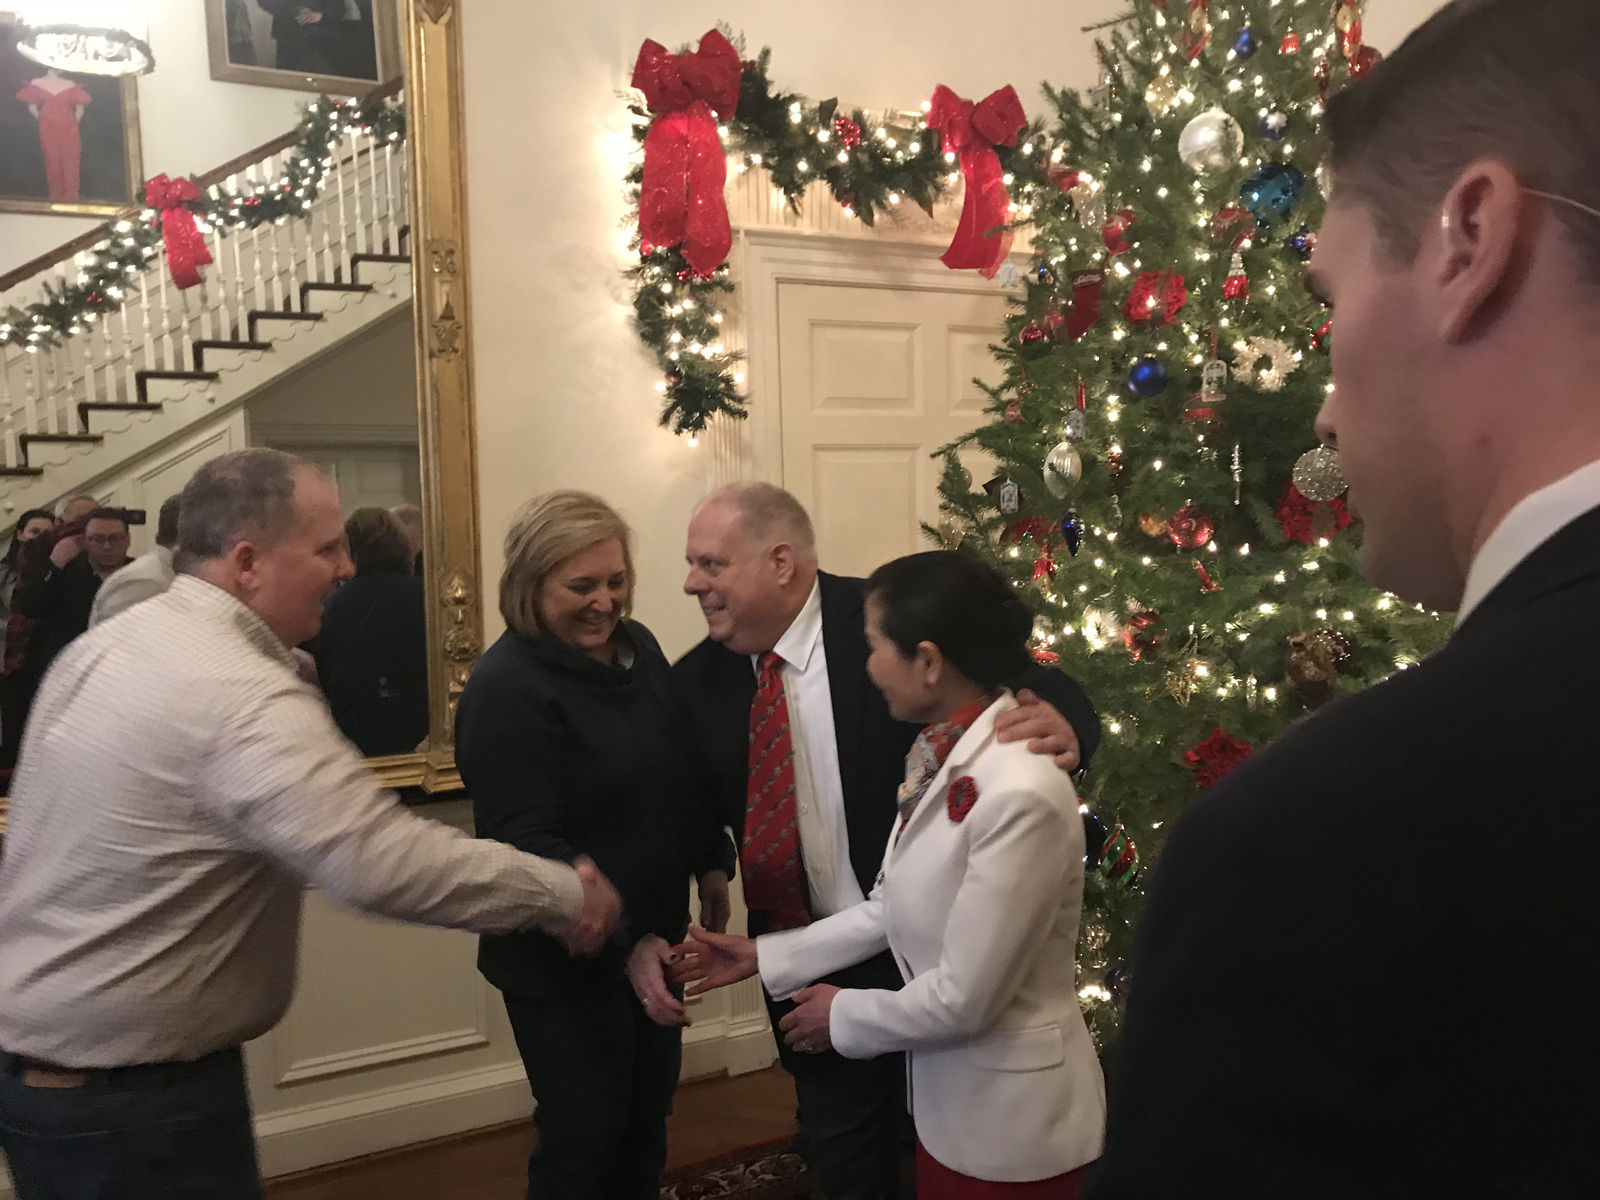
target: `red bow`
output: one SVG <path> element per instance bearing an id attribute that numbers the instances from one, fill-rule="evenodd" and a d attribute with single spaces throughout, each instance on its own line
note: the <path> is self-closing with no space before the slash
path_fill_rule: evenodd
<path id="1" fill-rule="evenodd" d="M 926 124 L 931 129 L 942 130 L 945 153 L 957 153 L 965 183 L 965 198 L 957 232 L 942 260 L 950 269 L 976 268 L 986 278 L 994 278 L 1011 247 L 1012 233 L 1006 228 L 989 237 L 988 231 L 1008 223 L 1010 203 L 995 145 L 1014 145 L 1027 120 L 1013 87 L 1006 85 L 976 104 L 961 98 L 942 84 L 934 92 Z"/>
<path id="2" fill-rule="evenodd" d="M 159 211 L 168 265 L 173 281 L 179 289 L 186 289 L 201 283 L 200 266 L 211 264 L 213 260 L 188 204 L 200 201 L 201 196 L 197 185 L 190 179 L 172 179 L 162 173 L 150 179 L 145 186 L 145 206 Z"/>
<path id="3" fill-rule="evenodd" d="M 720 32 L 712 29 L 702 38 L 697 52 L 674 56 L 653 40 L 643 42 L 631 84 L 642 92 L 655 117 L 645 139 L 640 209 L 641 238 L 646 245 L 682 248 L 684 258 L 698 275 L 708 278 L 731 252 L 732 236 L 725 198 L 726 162 L 718 131 L 718 117 L 731 116 L 737 105 L 743 68 L 735 49 Z"/>

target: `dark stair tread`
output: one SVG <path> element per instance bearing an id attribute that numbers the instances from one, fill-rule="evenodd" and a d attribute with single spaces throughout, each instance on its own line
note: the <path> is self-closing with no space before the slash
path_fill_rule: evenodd
<path id="1" fill-rule="evenodd" d="M 251 341 L 257 340 L 259 322 L 268 320 L 277 321 L 293 321 L 311 323 L 321 322 L 325 319 L 324 314 L 301 311 L 283 311 L 255 310 L 247 313 L 247 328 Z"/>
<path id="2" fill-rule="evenodd" d="M 193 357 L 197 370 L 204 370 L 204 354 L 211 350 L 225 350 L 243 352 L 267 352 L 273 349 L 271 343 L 256 341 L 209 339 L 201 339 L 193 342 Z"/>
<path id="3" fill-rule="evenodd" d="M 149 403 L 147 387 L 149 380 L 198 381 L 214 382 L 220 380 L 220 374 L 216 372 L 199 371 L 141 370 L 135 372 L 135 383 L 137 394 L 144 398 L 144 403 Z"/>
<path id="4" fill-rule="evenodd" d="M 33 467 L 0 467 L 0 477 L 38 477 L 44 474 L 43 468 Z"/>
<path id="5" fill-rule="evenodd" d="M 132 403 L 118 402 L 80 402 L 77 406 L 81 424 L 87 432 L 90 412 L 157 412 L 162 410 L 162 403 L 145 401 Z"/>
<path id="6" fill-rule="evenodd" d="M 36 442 L 49 443 L 80 444 L 98 443 L 104 440 L 102 435 L 89 433 L 66 434 L 58 433 L 23 433 L 18 435 L 19 445 L 25 446 Z"/>
<path id="7" fill-rule="evenodd" d="M 299 284 L 301 309 L 306 309 L 309 304 L 309 294 L 314 291 L 363 294 L 374 292 L 373 285 L 354 283 L 337 283 L 308 282 Z"/>
<path id="8" fill-rule="evenodd" d="M 397 263 L 410 263 L 412 258 L 408 255 L 380 253 L 356 253 L 351 256 L 352 267 L 364 262 Z"/>

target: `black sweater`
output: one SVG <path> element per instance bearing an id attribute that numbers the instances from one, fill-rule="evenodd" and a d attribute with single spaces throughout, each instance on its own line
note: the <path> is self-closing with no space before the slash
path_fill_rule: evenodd
<path id="1" fill-rule="evenodd" d="M 616 886 L 625 904 L 623 928 L 596 960 L 573 960 L 558 940 L 539 932 L 482 937 L 478 965 L 487 979 L 502 991 L 533 997 L 567 994 L 616 979 L 632 941 L 651 932 L 675 942 L 687 926 L 689 876 L 715 867 L 732 868 L 732 851 L 708 798 L 693 791 L 668 702 L 668 665 L 651 632 L 637 622 L 624 621 L 619 632 L 635 650 L 631 668 L 610 667 L 552 637 L 529 639 L 508 631 L 484 654 L 462 694 L 456 720 L 456 760 L 474 806 L 477 833 L 562 862 L 588 854 Z"/>

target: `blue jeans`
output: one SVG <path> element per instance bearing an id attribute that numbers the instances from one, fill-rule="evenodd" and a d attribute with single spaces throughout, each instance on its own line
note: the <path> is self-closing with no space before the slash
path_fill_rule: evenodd
<path id="1" fill-rule="evenodd" d="M 0 1052 L 0 1138 L 20 1200 L 259 1200 L 262 1196 L 241 1053 L 235 1047 L 190 1063 L 158 1064 L 58 1075 L 36 1071 L 12 1054 Z"/>

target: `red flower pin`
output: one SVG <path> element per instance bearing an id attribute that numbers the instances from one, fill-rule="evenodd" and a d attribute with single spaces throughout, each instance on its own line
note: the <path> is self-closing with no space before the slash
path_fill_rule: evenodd
<path id="1" fill-rule="evenodd" d="M 947 794 L 947 807 L 951 820 L 956 823 L 962 822 L 974 805 L 978 797 L 978 790 L 975 781 L 969 776 L 963 776 L 951 782 Z"/>

